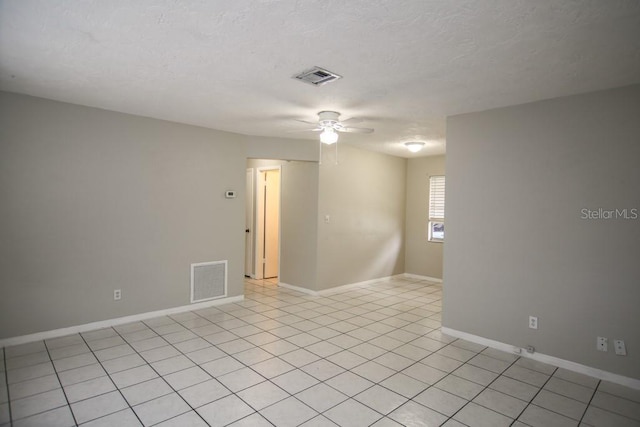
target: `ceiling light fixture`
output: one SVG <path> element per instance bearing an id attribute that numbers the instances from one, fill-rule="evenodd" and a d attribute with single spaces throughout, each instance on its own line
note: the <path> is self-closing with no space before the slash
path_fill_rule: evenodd
<path id="1" fill-rule="evenodd" d="M 408 142 L 404 143 L 405 146 L 410 152 L 415 153 L 421 151 L 425 144 L 424 142 L 415 141 L 413 142 Z"/>
<path id="2" fill-rule="evenodd" d="M 375 130 L 371 128 L 351 127 L 351 123 L 360 123 L 363 119 L 353 117 L 346 120 L 340 121 L 340 112 L 324 110 L 318 113 L 318 122 L 311 122 L 304 120 L 297 120 L 315 126 L 312 128 L 291 131 L 293 132 L 308 131 L 315 132 L 320 132 L 319 137 L 320 141 L 319 146 L 319 162 L 321 165 L 322 153 L 322 145 L 335 145 L 335 154 L 336 164 L 338 164 L 337 146 L 338 146 L 339 133 L 359 133 L 366 134 L 371 133 Z"/>
<path id="3" fill-rule="evenodd" d="M 321 133 L 320 136 L 320 141 L 325 144 L 330 145 L 336 143 L 338 140 L 338 134 L 333 127 L 325 127 Z"/>

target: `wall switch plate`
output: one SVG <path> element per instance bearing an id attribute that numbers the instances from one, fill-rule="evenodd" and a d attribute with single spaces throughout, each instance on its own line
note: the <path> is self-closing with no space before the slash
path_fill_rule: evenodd
<path id="1" fill-rule="evenodd" d="M 534 316 L 529 316 L 529 328 L 534 329 L 538 329 L 538 318 Z"/>
<path id="2" fill-rule="evenodd" d="M 608 339 L 604 337 L 597 337 L 597 350 L 600 351 L 607 352 L 608 350 Z"/>
<path id="3" fill-rule="evenodd" d="M 119 289 L 115 289 L 113 295 L 113 299 L 117 301 L 117 300 L 121 300 L 121 290 Z"/>
<path id="4" fill-rule="evenodd" d="M 328 224 L 330 223 L 330 215 L 325 215 L 324 220 L 325 223 Z"/>
<path id="5" fill-rule="evenodd" d="M 627 355 L 626 350 L 625 342 L 622 340 L 614 340 L 614 345 L 615 353 L 616 355 L 625 356 Z"/>

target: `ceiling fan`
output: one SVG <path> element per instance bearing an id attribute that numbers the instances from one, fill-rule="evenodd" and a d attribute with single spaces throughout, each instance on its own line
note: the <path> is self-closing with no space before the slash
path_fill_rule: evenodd
<path id="1" fill-rule="evenodd" d="M 320 137 L 320 141 L 325 144 L 330 145 L 336 143 L 338 140 L 338 133 L 344 132 L 351 133 L 371 133 L 375 130 L 370 128 L 350 127 L 349 125 L 353 123 L 358 123 L 363 120 L 359 118 L 352 118 L 342 121 L 339 120 L 340 114 L 339 112 L 331 111 L 322 111 L 318 113 L 318 123 L 314 122 L 299 120 L 298 121 L 309 124 L 316 125 L 314 128 L 301 130 L 302 131 L 308 131 L 321 132 Z"/>

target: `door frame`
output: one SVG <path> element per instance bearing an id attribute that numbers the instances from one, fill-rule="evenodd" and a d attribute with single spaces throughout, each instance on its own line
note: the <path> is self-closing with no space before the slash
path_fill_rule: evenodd
<path id="1" fill-rule="evenodd" d="M 255 279 L 263 279 L 264 269 L 263 270 L 264 258 L 264 191 L 259 191 L 263 183 L 262 176 L 262 172 L 273 170 L 277 170 L 280 176 L 279 185 L 279 205 L 278 232 L 278 281 L 280 280 L 281 272 L 281 252 L 282 208 L 282 165 L 257 167 L 255 175 L 254 196 L 255 194 L 254 211 L 255 212 L 254 219 L 254 273 Z"/>
<path id="2" fill-rule="evenodd" d="M 245 229 L 249 230 L 248 234 L 245 230 L 245 267 L 244 265 L 245 277 L 249 277 L 255 280 L 255 261 L 254 263 L 255 255 L 254 251 L 255 237 L 255 179 L 254 168 L 246 168 L 246 177 L 245 175 L 247 191 L 245 203 Z"/>

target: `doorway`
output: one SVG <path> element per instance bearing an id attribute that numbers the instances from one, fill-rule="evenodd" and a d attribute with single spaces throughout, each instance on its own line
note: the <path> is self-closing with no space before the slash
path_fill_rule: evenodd
<path id="1" fill-rule="evenodd" d="M 257 279 L 278 279 L 280 267 L 280 220 L 281 198 L 281 166 L 268 166 L 247 169 L 247 217 L 252 212 L 253 220 L 247 219 L 247 235 L 245 255 L 246 259 L 245 268 L 245 275 Z M 249 192 L 249 180 L 252 185 Z"/>
<path id="2" fill-rule="evenodd" d="M 255 278 L 254 272 L 254 252 L 253 248 L 254 244 L 254 206 L 255 202 L 254 189 L 254 169 L 249 167 L 246 171 L 246 181 L 245 218 L 245 265 L 244 269 L 245 273 L 245 277 Z"/>

